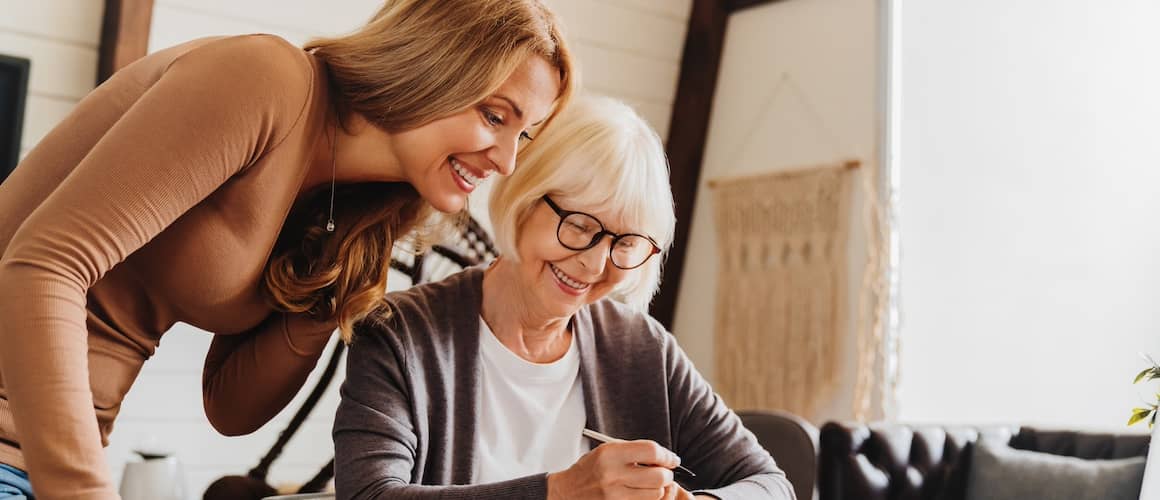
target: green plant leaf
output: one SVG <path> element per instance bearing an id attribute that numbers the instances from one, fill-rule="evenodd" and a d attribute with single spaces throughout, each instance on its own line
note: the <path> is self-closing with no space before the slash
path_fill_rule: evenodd
<path id="1" fill-rule="evenodd" d="M 1127 426 L 1131 426 L 1134 425 L 1143 419 L 1143 418 L 1144 417 L 1137 413 L 1133 413 L 1127 423 Z"/>
<path id="2" fill-rule="evenodd" d="M 1141 371 L 1135 378 L 1133 383 L 1135 384 L 1140 382 L 1145 379 L 1145 377 L 1149 376 L 1155 369 L 1155 367 L 1149 367 Z"/>
<path id="3" fill-rule="evenodd" d="M 1153 415 L 1155 411 L 1154 409 L 1146 408 L 1135 408 L 1132 410 L 1132 414 L 1127 424 L 1129 427 Z"/>

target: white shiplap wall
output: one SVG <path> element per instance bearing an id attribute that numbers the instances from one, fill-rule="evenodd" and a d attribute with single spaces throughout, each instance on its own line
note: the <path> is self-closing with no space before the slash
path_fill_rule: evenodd
<path id="1" fill-rule="evenodd" d="M 0 53 L 31 59 L 31 69 L 21 148 L 22 156 L 30 149 L 93 88 L 96 77 L 101 20 L 104 2 L 97 0 L 38 0 L 34 2 L 15 0 L 0 0 Z"/>
<path id="2" fill-rule="evenodd" d="M 189 498 L 200 498 L 206 485 L 225 474 L 247 472 L 275 440 L 306 394 L 256 434 L 239 437 L 223 437 L 212 431 L 201 407 L 201 370 L 210 335 L 181 324 L 166 335 L 156 357 L 148 363 L 126 399 L 108 450 L 109 464 L 116 477 L 137 445 L 154 444 L 173 449 L 183 462 L 189 485 Z M 574 53 L 579 58 L 586 86 L 593 92 L 615 96 L 630 103 L 666 137 L 691 0 L 547 0 L 566 25 Z M 225 0 L 159 0 L 154 4 L 150 51 L 202 36 L 270 32 L 301 45 L 313 36 L 335 34 L 355 28 L 375 12 L 379 0 L 347 0 L 325 4 L 302 0 L 256 0 L 241 2 Z M 12 0 L 1 0 L 0 6 L 18 6 L 15 26 L 43 24 L 46 31 L 88 31 L 87 59 L 80 56 L 78 43 L 56 43 L 57 34 L 33 37 L 0 30 L 0 48 L 13 53 L 5 37 L 20 37 L 23 44 L 56 44 L 41 57 L 56 64 L 52 74 L 34 64 L 34 87 L 41 85 L 43 95 L 68 95 L 67 107 L 92 86 L 101 13 L 99 7 L 75 20 L 76 28 L 56 16 L 65 0 L 43 2 L 50 7 L 30 7 Z M 270 472 L 271 483 L 303 482 L 331 457 L 333 449 L 329 429 L 338 400 L 338 383 L 334 384 Z M 66 113 L 55 100 L 36 94 L 37 100 L 50 102 L 29 102 L 29 147 Z M 477 203 L 486 200 L 486 192 L 473 197 L 473 211 L 480 215 L 487 209 Z M 86 79 L 60 78 L 60 73 L 84 73 Z M 311 387 L 319 374 L 317 369 L 305 387 Z M 3 16 L 2 27 L 7 29 L 9 16 Z M 56 115 L 40 110 L 55 107 Z"/>
<path id="3" fill-rule="evenodd" d="M 565 22 L 573 49 L 582 65 L 586 87 L 592 91 L 620 98 L 632 104 L 655 127 L 663 138 L 666 134 L 691 0 L 544 0 Z M 151 51 L 202 36 L 259 32 L 277 34 L 296 44 L 303 44 L 315 35 L 341 33 L 356 27 L 370 16 L 379 4 L 379 0 L 345 0 L 341 3 L 325 5 L 319 2 L 263 0 L 236 2 L 228 0 L 157 0 L 154 9 L 154 23 L 150 38 Z"/>

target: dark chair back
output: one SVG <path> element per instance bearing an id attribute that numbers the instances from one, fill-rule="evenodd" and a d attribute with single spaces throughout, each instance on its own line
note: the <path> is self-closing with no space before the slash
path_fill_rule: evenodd
<path id="1" fill-rule="evenodd" d="M 755 434 L 758 441 L 771 455 L 790 481 L 799 500 L 810 500 L 816 497 L 815 485 L 816 481 L 818 440 L 818 429 L 802 418 L 787 412 L 775 411 L 749 410 L 737 412 L 746 428 Z"/>

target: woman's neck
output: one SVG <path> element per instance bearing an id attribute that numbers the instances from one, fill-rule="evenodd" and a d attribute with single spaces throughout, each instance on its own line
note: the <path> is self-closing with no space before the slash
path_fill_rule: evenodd
<path id="1" fill-rule="evenodd" d="M 407 181 L 393 150 L 389 133 L 378 128 L 357 113 L 351 112 L 345 115 L 341 123 L 336 122 L 333 109 L 329 111 L 316 144 L 311 168 L 303 184 L 303 192 L 329 185 L 333 181 L 338 184 L 365 182 L 392 182 Z"/>
<path id="2" fill-rule="evenodd" d="M 498 340 L 514 353 L 528 361 L 538 363 L 548 363 L 561 359 L 571 345 L 572 333 L 568 327 L 568 318 L 546 318 L 531 311 L 524 300 L 520 300 L 521 292 L 503 284 L 516 282 L 513 269 L 501 258 L 485 271 L 483 281 L 483 295 L 481 316 Z"/>

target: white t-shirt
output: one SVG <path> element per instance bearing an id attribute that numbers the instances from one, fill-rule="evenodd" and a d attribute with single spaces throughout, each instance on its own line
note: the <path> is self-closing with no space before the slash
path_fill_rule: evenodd
<path id="1" fill-rule="evenodd" d="M 580 360 L 576 341 L 572 341 L 566 354 L 554 363 L 540 364 L 524 360 L 504 346 L 481 318 L 479 413 L 477 425 L 473 483 L 491 483 L 539 473 L 563 471 L 591 448 L 581 433 L 586 422 L 582 385 L 579 375 Z"/>

